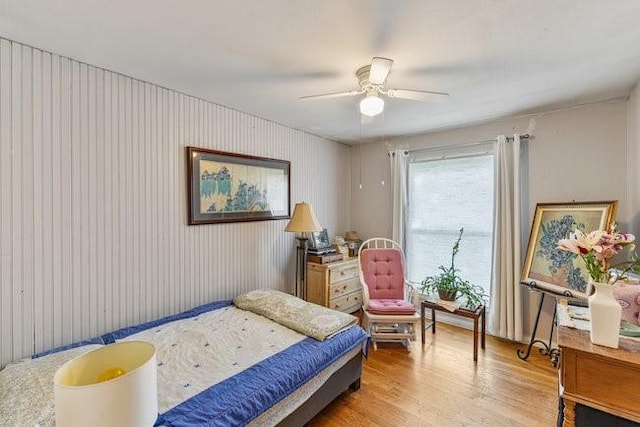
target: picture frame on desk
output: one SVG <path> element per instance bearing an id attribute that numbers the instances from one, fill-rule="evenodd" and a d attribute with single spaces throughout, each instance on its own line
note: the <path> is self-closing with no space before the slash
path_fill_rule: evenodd
<path id="1" fill-rule="evenodd" d="M 598 202 L 537 203 L 532 226 L 527 251 L 520 282 L 540 290 L 555 294 L 576 298 L 585 298 L 590 295 L 591 291 L 588 279 L 588 273 L 582 259 L 575 254 L 557 248 L 558 240 L 568 238 L 570 233 L 579 230 L 589 233 L 594 230 L 603 230 L 608 228 L 613 224 L 617 208 L 618 201 L 602 201 Z"/>
<path id="2" fill-rule="evenodd" d="M 327 229 L 320 230 L 322 231 L 311 232 L 308 245 L 309 251 L 310 253 L 319 254 L 331 253 L 335 252 L 334 248 L 330 242 Z"/>

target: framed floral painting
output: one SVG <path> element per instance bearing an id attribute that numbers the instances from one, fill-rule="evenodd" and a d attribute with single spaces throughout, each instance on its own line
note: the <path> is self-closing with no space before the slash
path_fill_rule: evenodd
<path id="1" fill-rule="evenodd" d="M 282 219 L 290 218 L 290 161 L 244 155 L 192 147 L 187 147 L 188 220 L 190 225 L 247 221 Z"/>
<path id="2" fill-rule="evenodd" d="M 557 203 L 537 204 L 533 221 L 525 260 L 521 278 L 521 283 L 560 295 L 577 298 L 586 298 L 590 293 L 590 287 L 588 283 L 589 276 L 583 261 L 577 254 L 563 250 L 557 248 L 559 239 L 568 238 L 571 232 L 578 230 L 588 233 L 594 230 L 603 230 L 609 228 L 614 221 L 617 208 L 617 201 L 604 201 L 602 202 Z"/>

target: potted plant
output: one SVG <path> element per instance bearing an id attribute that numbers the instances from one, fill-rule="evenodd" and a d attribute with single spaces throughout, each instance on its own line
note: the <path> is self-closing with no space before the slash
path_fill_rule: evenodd
<path id="1" fill-rule="evenodd" d="M 440 273 L 436 275 L 428 276 L 421 282 L 421 292 L 430 294 L 437 293 L 440 299 L 454 302 L 457 298 L 462 297 L 466 299 L 466 305 L 470 307 L 476 307 L 484 303 L 487 296 L 482 287 L 472 284 L 468 281 L 461 278 L 458 274 L 459 270 L 455 268 L 455 257 L 459 251 L 459 247 L 464 228 L 461 228 L 458 238 L 452 248 L 451 265 L 447 267 L 443 265 L 439 266 Z"/>

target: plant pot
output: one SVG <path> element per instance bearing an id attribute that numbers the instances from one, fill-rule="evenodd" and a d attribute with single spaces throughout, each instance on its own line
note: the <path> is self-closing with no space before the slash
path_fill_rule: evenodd
<path id="1" fill-rule="evenodd" d="M 452 291 L 438 290 L 438 294 L 440 299 L 442 300 L 449 301 L 456 301 L 457 291 Z"/>

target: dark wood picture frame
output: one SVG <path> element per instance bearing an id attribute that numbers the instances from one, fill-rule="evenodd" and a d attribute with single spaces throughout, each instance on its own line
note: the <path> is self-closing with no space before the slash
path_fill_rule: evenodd
<path id="1" fill-rule="evenodd" d="M 578 229 L 586 233 L 596 230 L 603 230 L 609 228 L 614 221 L 618 203 L 617 201 L 601 201 L 595 202 L 547 203 L 537 203 L 521 278 L 521 283 L 555 294 L 578 298 L 586 298 L 591 292 L 587 272 L 583 262 L 577 255 L 557 248 L 558 239 L 569 238 L 569 233 Z"/>
<path id="2" fill-rule="evenodd" d="M 290 161 L 288 161 L 233 153 L 186 146 L 188 201 L 188 225 L 285 219 L 290 218 Z"/>

